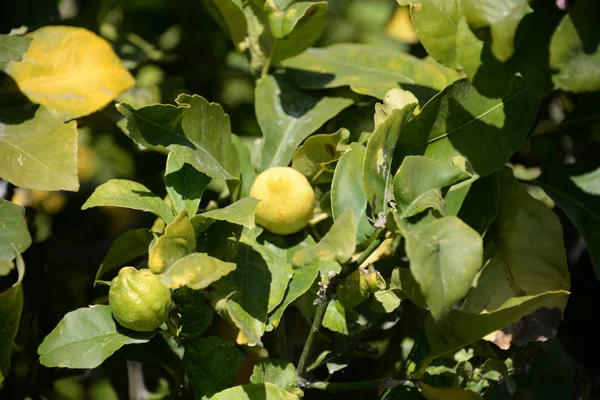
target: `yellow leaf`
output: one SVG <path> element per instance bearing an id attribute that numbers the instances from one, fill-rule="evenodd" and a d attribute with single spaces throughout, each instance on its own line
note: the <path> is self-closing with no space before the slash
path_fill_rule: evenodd
<path id="1" fill-rule="evenodd" d="M 32 102 L 42 104 L 65 120 L 76 118 L 95 112 L 107 104 L 122 92 L 135 84 L 134 78 L 122 65 L 120 60 L 106 41 L 92 32 L 82 28 L 63 26 L 46 26 L 28 34 L 33 39 L 21 62 L 11 62 L 5 71 L 17 82 L 20 89 Z"/>
<path id="2" fill-rule="evenodd" d="M 418 387 L 422 395 L 429 400 L 484 400 L 482 397 L 471 391 L 465 389 L 457 388 L 437 388 L 433 387 L 419 381 Z"/>

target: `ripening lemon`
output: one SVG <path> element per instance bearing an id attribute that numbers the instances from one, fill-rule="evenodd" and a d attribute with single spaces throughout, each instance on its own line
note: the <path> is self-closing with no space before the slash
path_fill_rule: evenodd
<path id="1" fill-rule="evenodd" d="M 315 194 L 309 182 L 301 173 L 290 167 L 272 167 L 259 174 L 252 186 L 249 195 L 260 200 L 256 210 L 256 222 L 270 232 L 281 235 L 291 234 L 302 230 L 308 223 L 312 216 L 315 205 Z"/>

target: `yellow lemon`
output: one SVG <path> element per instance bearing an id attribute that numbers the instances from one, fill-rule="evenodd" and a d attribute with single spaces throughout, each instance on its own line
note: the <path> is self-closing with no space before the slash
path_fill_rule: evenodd
<path id="1" fill-rule="evenodd" d="M 258 175 L 250 191 L 250 196 L 260 200 L 256 210 L 256 222 L 270 232 L 281 235 L 291 234 L 302 230 L 308 223 L 312 216 L 315 205 L 315 194 L 309 182 L 301 173 L 290 167 L 272 167 Z"/>

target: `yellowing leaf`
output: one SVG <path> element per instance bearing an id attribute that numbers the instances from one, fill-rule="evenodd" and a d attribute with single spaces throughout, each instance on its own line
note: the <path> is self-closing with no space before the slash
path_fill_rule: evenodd
<path id="1" fill-rule="evenodd" d="M 32 41 L 21 62 L 11 62 L 6 69 L 7 73 L 13 77 L 22 92 L 33 102 L 42 104 L 65 120 L 73 119 L 95 112 L 107 104 L 122 92 L 135 84 L 134 78 L 121 64 L 120 60 L 106 41 L 95 34 L 83 28 L 60 26 L 47 26 L 30 33 Z"/>

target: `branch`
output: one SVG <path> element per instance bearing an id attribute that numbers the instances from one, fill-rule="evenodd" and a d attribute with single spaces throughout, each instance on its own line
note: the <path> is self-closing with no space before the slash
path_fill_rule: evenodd
<path id="1" fill-rule="evenodd" d="M 304 382 L 303 388 L 308 389 L 314 389 L 332 392 L 352 391 L 359 390 L 376 390 L 382 388 L 391 388 L 411 381 L 408 379 L 397 380 L 393 378 L 384 378 L 382 379 L 376 379 L 364 381 L 341 383 L 334 383 L 322 381 L 312 382 Z"/>

